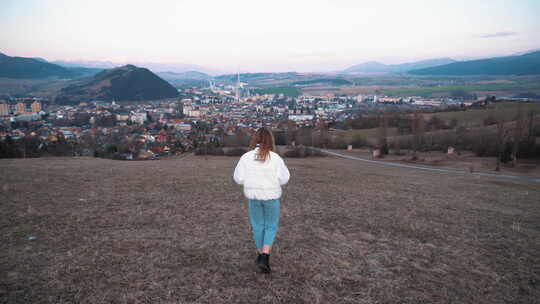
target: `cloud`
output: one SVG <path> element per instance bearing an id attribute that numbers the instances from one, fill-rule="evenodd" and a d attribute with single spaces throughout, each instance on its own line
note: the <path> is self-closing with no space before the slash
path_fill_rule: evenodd
<path id="1" fill-rule="evenodd" d="M 517 35 L 517 33 L 515 32 L 495 32 L 497 33 L 480 34 L 475 36 L 475 37 L 480 38 L 491 38 L 504 37 Z"/>

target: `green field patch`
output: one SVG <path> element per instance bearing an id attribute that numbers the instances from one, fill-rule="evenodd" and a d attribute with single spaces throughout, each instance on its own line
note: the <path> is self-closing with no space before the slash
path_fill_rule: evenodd
<path id="1" fill-rule="evenodd" d="M 298 97 L 301 93 L 300 89 L 295 87 L 272 87 L 270 88 L 266 88 L 256 89 L 255 88 L 254 93 L 261 94 L 282 94 L 289 97 Z"/>
<path id="2" fill-rule="evenodd" d="M 496 84 L 474 85 L 467 86 L 463 85 L 455 86 L 421 87 L 413 88 L 404 88 L 382 89 L 381 92 L 388 96 L 414 96 L 431 97 L 433 94 L 442 93 L 462 92 L 471 93 L 475 91 L 501 91 L 524 90 L 535 90 L 540 89 L 540 84 L 534 83 L 528 83 L 526 84 Z"/>

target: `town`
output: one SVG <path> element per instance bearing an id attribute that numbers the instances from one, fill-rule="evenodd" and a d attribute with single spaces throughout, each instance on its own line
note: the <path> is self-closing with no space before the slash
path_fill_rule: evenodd
<path id="1" fill-rule="evenodd" d="M 140 102 L 109 102 L 89 100 L 78 105 L 57 105 L 44 98 L 30 97 L 5 97 L 0 103 L 0 140 L 11 143 L 22 142 L 16 151 L 8 151 L 12 157 L 30 157 L 44 154 L 57 155 L 77 155 L 111 157 L 122 159 L 154 159 L 160 156 L 181 154 L 193 150 L 202 145 L 228 146 L 241 145 L 237 136 L 248 136 L 253 130 L 263 126 L 271 128 L 278 134 L 293 126 L 314 129 L 322 126 L 339 127 L 337 123 L 356 117 L 363 113 L 375 113 L 387 111 L 436 111 L 484 105 L 487 99 L 471 100 L 446 98 L 394 97 L 371 95 L 360 95 L 352 96 L 327 94 L 320 96 L 301 95 L 296 98 L 282 94 L 254 94 L 239 81 L 234 85 L 217 86 L 213 83 L 207 88 L 179 89 L 179 98 Z"/>

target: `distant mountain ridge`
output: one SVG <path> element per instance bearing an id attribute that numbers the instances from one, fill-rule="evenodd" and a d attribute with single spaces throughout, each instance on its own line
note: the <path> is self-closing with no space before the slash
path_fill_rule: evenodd
<path id="1" fill-rule="evenodd" d="M 419 61 L 400 64 L 394 64 L 388 65 L 378 62 L 374 61 L 366 62 L 361 64 L 355 65 L 343 70 L 344 73 L 405 73 L 411 70 L 419 69 L 444 65 L 451 63 L 456 62 L 456 61 L 450 58 L 437 58 L 435 59 L 431 59 Z"/>
<path id="2" fill-rule="evenodd" d="M 4 54 L 0 54 L 0 77 L 20 79 L 44 78 L 49 77 L 72 77 L 73 73 L 63 67 L 40 60 L 31 58 L 19 57 L 11 57 Z"/>
<path id="3" fill-rule="evenodd" d="M 116 64 L 112 62 L 106 61 L 75 61 L 55 60 L 57 61 L 52 61 L 52 63 L 65 67 L 69 68 L 70 67 L 80 67 L 89 68 L 108 69 L 118 67 L 123 65 L 119 64 Z"/>
<path id="4" fill-rule="evenodd" d="M 145 68 L 140 68 L 133 65 L 127 65 L 121 67 L 105 70 L 89 78 L 80 81 L 80 83 L 72 85 L 62 89 L 56 97 L 55 102 L 59 104 L 76 104 L 81 102 L 94 100 L 109 101 L 115 100 L 120 101 L 130 101 L 153 100 L 168 98 L 173 98 L 178 96 L 178 91 L 170 84 L 152 72 Z"/>
<path id="5" fill-rule="evenodd" d="M 49 62 L 42 58 L 13 57 L 0 53 L 0 77 L 19 79 L 37 79 L 50 77 L 73 78 L 94 74 L 102 70 L 100 69 L 92 69 L 77 67 L 63 67 Z"/>
<path id="6" fill-rule="evenodd" d="M 166 63 L 144 62 L 139 62 L 137 61 L 129 63 L 139 67 L 143 67 L 148 69 L 155 73 L 168 72 L 178 73 L 182 73 L 194 71 L 203 73 L 208 74 L 219 74 L 219 72 L 202 66 L 192 64 L 174 63 Z M 125 63 L 121 63 L 109 61 L 93 61 L 77 60 L 73 61 L 59 60 L 53 62 L 57 64 L 65 67 L 74 66 L 92 68 L 99 68 L 106 69 L 119 67 L 125 65 Z"/>
<path id="7" fill-rule="evenodd" d="M 259 73 L 251 73 L 229 74 L 224 74 L 214 77 L 217 79 L 227 81 L 236 82 L 238 75 L 241 81 L 250 81 L 260 79 L 269 78 L 280 79 L 297 76 L 300 74 L 296 72 L 283 72 L 271 73 L 261 72 Z"/>
<path id="8" fill-rule="evenodd" d="M 453 75 L 457 76 L 466 75 L 527 75 L 540 74 L 540 51 L 534 51 L 523 55 L 500 57 L 476 60 L 457 62 L 440 66 L 413 70 L 409 71 L 410 74 L 421 75 Z"/>
<path id="9" fill-rule="evenodd" d="M 208 74 L 196 71 L 189 71 L 181 73 L 169 72 L 161 72 L 155 73 L 159 76 L 166 80 L 185 80 L 189 79 L 202 80 L 207 80 L 212 78 L 212 76 L 208 75 Z"/>

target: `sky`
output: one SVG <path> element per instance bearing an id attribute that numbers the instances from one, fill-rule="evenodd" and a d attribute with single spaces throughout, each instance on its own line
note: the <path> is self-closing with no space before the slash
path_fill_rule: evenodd
<path id="1" fill-rule="evenodd" d="M 0 0 L 0 52 L 11 56 L 40 57 L 49 60 L 93 60 L 119 62 L 149 62 L 195 64 L 217 71 L 264 72 L 280 72 L 284 71 L 315 72 L 340 70 L 352 65 L 374 60 L 389 64 L 433 58 L 448 57 L 460 60 L 505 55 L 540 48 L 540 0 L 371 0 L 156 0 L 152 1 L 118 0 Z"/>

